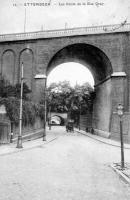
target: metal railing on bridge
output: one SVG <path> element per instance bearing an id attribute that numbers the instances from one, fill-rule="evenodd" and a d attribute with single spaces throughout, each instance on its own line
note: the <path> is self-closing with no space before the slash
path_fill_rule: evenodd
<path id="1" fill-rule="evenodd" d="M 33 32 L 18 33 L 10 34 L 4 34 L 0 35 L 0 42 L 11 41 L 23 40 L 34 39 L 46 38 L 61 37 L 71 36 L 82 35 L 99 34 L 109 33 L 120 32 L 129 32 L 130 30 L 130 23 L 120 23 L 122 24 L 109 25 L 95 26 L 87 27 L 83 27 L 71 28 L 65 29 L 49 30 Z"/>

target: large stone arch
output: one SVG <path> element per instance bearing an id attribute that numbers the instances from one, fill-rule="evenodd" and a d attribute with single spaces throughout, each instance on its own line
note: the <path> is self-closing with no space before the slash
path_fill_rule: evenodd
<path id="1" fill-rule="evenodd" d="M 113 72 L 112 66 L 110 61 L 107 55 L 100 49 L 95 46 L 89 44 L 81 43 L 77 43 L 75 44 L 69 45 L 59 50 L 51 59 L 49 63 L 46 71 L 47 75 L 51 72 L 51 70 L 60 64 L 67 62 L 76 62 L 80 63 L 84 65 L 90 70 L 93 75 L 95 82 L 96 98 L 94 102 L 93 108 L 92 119 L 92 125 L 96 132 L 100 132 L 107 136 L 109 136 L 111 120 L 112 104 L 111 91 L 112 93 L 111 80 L 111 76 Z"/>
<path id="2" fill-rule="evenodd" d="M 75 44 L 69 45 L 65 47 L 60 50 L 54 55 L 53 56 L 50 61 L 47 68 L 47 74 L 49 74 L 51 70 L 57 66 L 58 65 L 67 62 L 77 62 L 82 64 L 86 66 L 91 71 L 93 75 L 95 80 L 95 84 L 96 84 L 104 80 L 109 77 L 112 73 L 113 72 L 111 64 L 109 59 L 105 53 L 101 50 L 95 46 L 89 44 L 81 43 L 77 43 Z"/>
<path id="3" fill-rule="evenodd" d="M 2 57 L 1 73 L 2 76 L 12 84 L 14 84 L 15 68 L 15 52 L 12 50 L 11 49 L 7 49 L 7 50 L 3 52 Z"/>

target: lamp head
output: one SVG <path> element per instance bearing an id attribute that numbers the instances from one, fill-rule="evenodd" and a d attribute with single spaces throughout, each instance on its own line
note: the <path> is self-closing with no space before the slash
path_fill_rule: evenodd
<path id="1" fill-rule="evenodd" d="M 122 104 L 119 104 L 117 108 L 117 113 L 119 117 L 122 117 L 124 113 L 124 111 L 123 113 L 124 108 Z"/>

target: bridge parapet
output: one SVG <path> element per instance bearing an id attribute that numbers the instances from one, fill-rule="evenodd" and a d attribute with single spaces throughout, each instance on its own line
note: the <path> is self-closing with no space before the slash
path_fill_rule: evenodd
<path id="1" fill-rule="evenodd" d="M 121 32 L 129 32 L 130 30 L 130 23 L 120 23 L 122 24 L 109 25 L 97 26 L 85 27 L 81 27 L 65 29 L 49 30 L 34 32 L 18 33 L 10 34 L 6 34 L 0 35 L 0 42 L 11 41 L 25 40 L 32 39 L 48 38 L 59 37 L 73 36 L 80 35 L 100 34 L 108 33 Z"/>

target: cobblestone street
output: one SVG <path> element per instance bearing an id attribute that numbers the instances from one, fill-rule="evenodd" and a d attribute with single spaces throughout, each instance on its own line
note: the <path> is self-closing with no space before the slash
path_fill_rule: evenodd
<path id="1" fill-rule="evenodd" d="M 111 169 L 110 165 L 111 163 L 120 161 L 120 148 L 108 145 L 79 134 L 77 133 L 65 133 L 64 129 L 60 127 L 58 133 L 56 132 L 54 126 L 50 132 L 54 132 L 58 136 L 56 140 L 44 145 L 36 146 L 30 149 L 24 149 L 21 151 L 6 155 L 0 156 L 0 200 L 63 200 L 130 200 L 130 187 L 121 180 L 115 172 Z M 126 162 L 130 162 L 130 149 L 125 149 L 125 158 Z"/>

